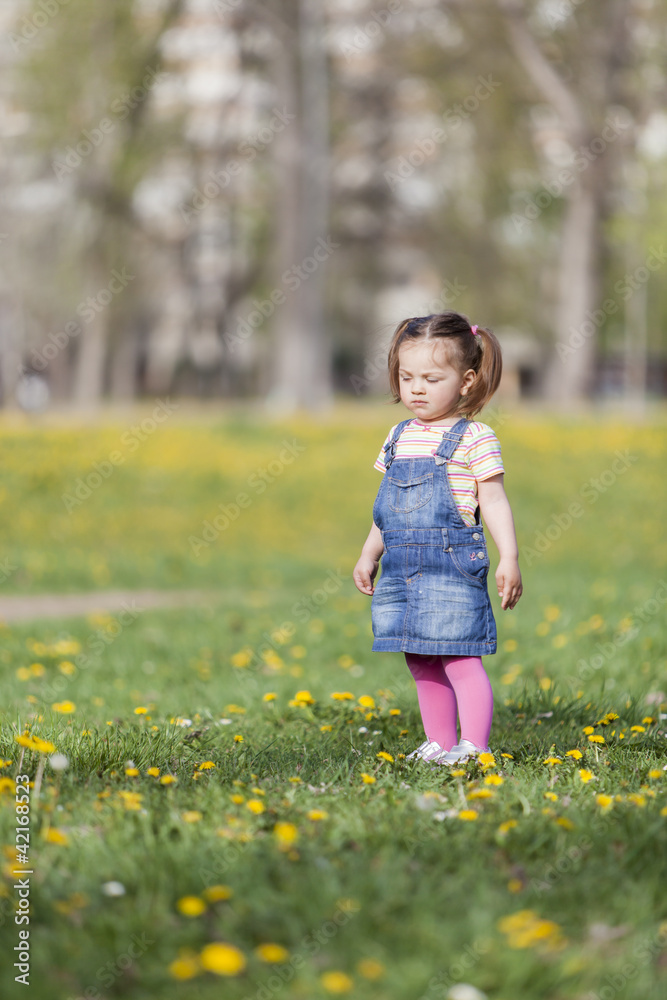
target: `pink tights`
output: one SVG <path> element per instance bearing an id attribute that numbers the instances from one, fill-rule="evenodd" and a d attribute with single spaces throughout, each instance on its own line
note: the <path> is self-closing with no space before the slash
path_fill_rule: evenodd
<path id="1" fill-rule="evenodd" d="M 466 657 L 405 653 L 407 664 L 416 683 L 419 705 L 426 736 L 430 740 L 435 740 L 447 751 L 457 744 L 457 713 L 460 721 L 461 739 L 468 740 L 478 747 L 487 748 L 493 713 L 493 695 L 490 682 L 479 657 Z"/>

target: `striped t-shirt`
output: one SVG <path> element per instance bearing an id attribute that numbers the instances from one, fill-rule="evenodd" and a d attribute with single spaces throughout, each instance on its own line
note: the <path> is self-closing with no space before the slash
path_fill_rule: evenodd
<path id="1" fill-rule="evenodd" d="M 471 421 L 447 466 L 447 472 L 453 497 L 465 523 L 471 525 L 475 523 L 475 513 L 477 506 L 477 482 L 504 472 L 499 441 L 494 432 L 488 425 L 478 421 Z M 427 457 L 435 454 L 445 431 L 451 428 L 424 424 L 415 418 L 403 430 L 396 445 L 395 460 L 414 457 Z M 383 447 L 373 467 L 379 471 L 386 472 Z M 385 441 L 386 446 L 397 425 L 393 425 Z"/>

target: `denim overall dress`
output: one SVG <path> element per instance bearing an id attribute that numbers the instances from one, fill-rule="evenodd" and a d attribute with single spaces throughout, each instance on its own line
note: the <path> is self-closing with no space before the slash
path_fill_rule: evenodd
<path id="1" fill-rule="evenodd" d="M 384 546 L 381 562 L 381 574 L 372 598 L 373 651 L 398 651 L 419 653 L 479 656 L 496 653 L 497 639 L 496 626 L 487 589 L 489 558 L 478 506 L 474 526 L 465 523 L 455 503 L 448 479 L 447 466 L 470 422 L 463 418 L 446 430 L 434 456 L 395 459 L 396 442 L 410 420 L 400 421 L 385 448 L 386 470 L 373 507 L 373 520 L 381 532 Z"/>

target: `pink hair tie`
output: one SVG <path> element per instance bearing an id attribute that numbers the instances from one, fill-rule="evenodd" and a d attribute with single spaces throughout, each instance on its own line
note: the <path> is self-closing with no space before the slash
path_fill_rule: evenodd
<path id="1" fill-rule="evenodd" d="M 472 335 L 477 336 L 479 336 L 478 332 L 478 327 L 479 326 L 475 325 L 471 327 L 471 331 Z"/>

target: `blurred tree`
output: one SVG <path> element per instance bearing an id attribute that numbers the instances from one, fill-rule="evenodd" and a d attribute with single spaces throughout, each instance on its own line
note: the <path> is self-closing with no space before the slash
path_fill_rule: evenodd
<path id="1" fill-rule="evenodd" d="M 273 411 L 289 411 L 303 407 L 310 410 L 326 409 L 332 402 L 331 347 L 325 326 L 324 299 L 328 261 L 336 248 L 331 242 L 329 228 L 330 155 L 329 146 L 329 76 L 325 37 L 325 17 L 320 0 L 271 0 L 261 6 L 262 14 L 275 27 L 279 42 L 274 51 L 274 79 L 279 103 L 296 119 L 275 136 L 273 145 L 275 176 L 274 287 L 279 303 L 272 325 L 273 338 L 267 403 Z"/>
<path id="2" fill-rule="evenodd" d="M 130 240 L 137 223 L 131 200 L 139 179 L 168 143 L 171 129 L 158 128 L 146 113 L 151 91 L 161 71 L 160 38 L 181 12 L 184 0 L 166 0 L 162 10 L 147 18 L 132 0 L 114 0 L 113 4 L 92 4 L 85 0 L 70 0 L 67 8 L 42 29 L 40 41 L 26 55 L 21 68 L 23 96 L 33 118 L 33 144 L 50 158 L 55 179 L 68 188 L 72 211 L 78 215 L 85 242 L 80 251 L 84 272 L 77 312 L 85 324 L 77 343 L 72 395 L 75 402 L 85 405 L 97 402 L 103 392 L 114 319 L 123 297 L 132 297 Z M 136 350 L 124 350 L 125 381 L 132 383 Z M 116 336 L 121 342 L 128 331 L 120 323 Z"/>
<path id="3" fill-rule="evenodd" d="M 634 5 L 632 0 L 612 0 L 604 4 L 586 4 L 581 11 L 566 0 L 545 10 L 540 29 L 530 25 L 529 12 L 522 0 L 497 0 L 505 17 L 510 41 L 518 59 L 540 95 L 554 108 L 573 162 L 562 170 L 562 178 L 541 192 L 545 204 L 562 195 L 565 204 L 559 248 L 559 273 L 553 351 L 547 373 L 546 396 L 566 406 L 590 396 L 594 387 L 598 337 L 601 324 L 595 320 L 601 300 L 600 270 L 604 253 L 604 221 L 610 209 L 609 197 L 624 140 L 631 141 L 631 125 L 625 110 L 629 101 L 625 71 L 634 56 L 630 23 Z"/>

